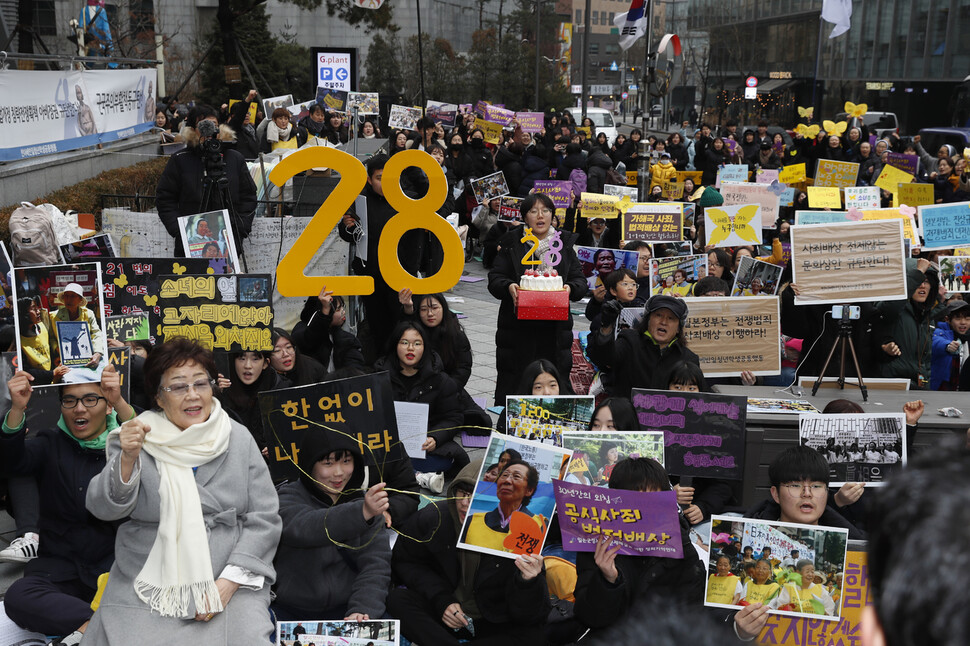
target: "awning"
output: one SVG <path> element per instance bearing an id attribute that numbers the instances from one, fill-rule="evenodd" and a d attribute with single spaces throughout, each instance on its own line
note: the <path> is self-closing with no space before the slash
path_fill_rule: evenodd
<path id="1" fill-rule="evenodd" d="M 799 82 L 797 79 L 770 79 L 769 80 L 761 84 L 757 87 L 757 94 L 766 94 L 781 91 Z"/>

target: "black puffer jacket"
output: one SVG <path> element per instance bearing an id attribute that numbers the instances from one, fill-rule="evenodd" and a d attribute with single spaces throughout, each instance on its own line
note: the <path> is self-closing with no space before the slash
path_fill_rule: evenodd
<path id="1" fill-rule="evenodd" d="M 522 154 L 517 154 L 505 146 L 500 146 L 497 151 L 495 159 L 495 163 L 497 170 L 502 171 L 511 194 L 518 194 L 523 180 L 523 158 Z"/>
<path id="2" fill-rule="evenodd" d="M 699 365 L 699 357 L 677 341 L 662 349 L 656 342 L 633 329 L 621 330 L 615 341 L 612 335 L 592 334 L 588 349 L 590 358 L 600 369 L 610 371 L 614 377 L 611 395 L 630 398 L 632 389 L 667 389 L 669 385 L 669 376 L 672 369 L 678 362 L 683 361 Z"/>
<path id="3" fill-rule="evenodd" d="M 444 371 L 443 363 L 437 353 L 431 352 L 430 356 L 426 354 L 418 372 L 416 380 L 406 384 L 401 374 L 396 354 L 378 359 L 374 366 L 377 371 L 387 370 L 390 379 L 395 401 L 402 401 L 429 404 L 428 436 L 435 439 L 438 446 L 454 438 L 463 420 L 458 398 L 458 388 L 455 383 Z"/>
<path id="4" fill-rule="evenodd" d="M 587 188 L 588 192 L 597 193 L 603 193 L 606 180 L 607 171 L 612 167 L 612 162 L 609 156 L 599 147 L 595 147 L 587 159 Z"/>

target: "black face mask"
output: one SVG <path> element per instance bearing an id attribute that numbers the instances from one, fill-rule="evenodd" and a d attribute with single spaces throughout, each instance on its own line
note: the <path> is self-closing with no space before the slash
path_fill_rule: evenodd
<path id="1" fill-rule="evenodd" d="M 450 150 L 456 151 L 460 151 L 462 150 L 464 145 L 461 143 L 453 143 L 449 145 Z"/>
<path id="2" fill-rule="evenodd" d="M 485 143 L 483 139 L 475 138 L 470 139 L 470 144 L 472 148 L 480 149 L 484 147 Z"/>

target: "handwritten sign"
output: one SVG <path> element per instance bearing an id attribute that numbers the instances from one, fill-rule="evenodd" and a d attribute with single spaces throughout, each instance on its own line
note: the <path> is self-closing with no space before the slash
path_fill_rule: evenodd
<path id="1" fill-rule="evenodd" d="M 860 164 L 855 162 L 849 162 L 823 159 L 819 159 L 813 186 L 820 187 L 831 187 L 842 188 L 855 185 L 858 175 Z"/>
<path id="2" fill-rule="evenodd" d="M 899 189 L 899 184 L 912 182 L 914 176 L 887 164 L 882 171 L 874 183 L 878 187 L 890 193 L 896 194 Z"/>
<path id="3" fill-rule="evenodd" d="M 874 186 L 858 186 L 844 188 L 845 206 L 846 210 L 853 208 L 861 210 L 866 209 L 877 209 L 881 207 L 880 194 L 879 188 Z"/>
<path id="4" fill-rule="evenodd" d="M 599 536 L 612 536 L 614 545 L 619 546 L 619 554 L 638 556 L 655 556 L 669 558 L 684 558 L 676 495 L 675 491 L 646 492 L 612 489 L 554 480 L 556 506 L 565 551 L 595 552 Z"/>
<path id="5" fill-rule="evenodd" d="M 924 249 L 944 249 L 965 246 L 970 242 L 970 202 L 957 202 L 953 203 L 918 207 L 918 212 L 921 230 L 925 244 Z"/>
<path id="6" fill-rule="evenodd" d="M 781 170 L 778 177 L 779 181 L 788 184 L 799 182 L 806 177 L 806 167 L 804 163 L 785 166 Z"/>
<path id="7" fill-rule="evenodd" d="M 919 161 L 919 157 L 914 154 L 908 154 L 893 152 L 888 152 L 887 164 L 908 174 L 914 176 L 918 173 Z"/>
<path id="8" fill-rule="evenodd" d="M 484 119 L 489 122 L 499 124 L 504 127 L 508 125 L 515 117 L 515 112 L 506 108 L 495 105 L 486 105 L 484 111 Z"/>
<path id="9" fill-rule="evenodd" d="M 482 129 L 485 143 L 498 144 L 500 140 L 503 126 L 501 124 L 479 118 L 476 118 L 473 128 Z"/>
<path id="10" fill-rule="evenodd" d="M 144 312 L 133 313 L 106 317 L 106 332 L 107 338 L 117 340 L 123 342 L 139 340 L 144 341 L 149 340 L 150 335 L 148 314 Z"/>
<path id="11" fill-rule="evenodd" d="M 534 186 L 534 193 L 543 193 L 549 196 L 557 208 L 569 208 L 572 200 L 572 184 L 568 181 L 546 180 L 536 180 Z"/>
<path id="12" fill-rule="evenodd" d="M 758 169 L 755 178 L 757 184 L 770 184 L 774 181 L 779 181 L 780 174 L 778 169 Z"/>
<path id="13" fill-rule="evenodd" d="M 515 120 L 524 132 L 535 133 L 541 132 L 544 128 L 544 113 L 540 112 L 515 112 Z"/>
<path id="14" fill-rule="evenodd" d="M 795 210 L 795 224 L 824 224 L 836 222 L 850 222 L 847 211 L 825 211 Z"/>
<path id="15" fill-rule="evenodd" d="M 809 225 L 796 225 L 791 228 L 793 281 L 799 286 L 801 294 L 795 298 L 795 304 L 817 304 L 862 302 L 886 300 L 905 300 L 908 296 L 906 288 L 902 221 L 898 220 L 840 223 Z"/>
<path id="16" fill-rule="evenodd" d="M 918 183 L 900 183 L 898 187 L 897 197 L 899 204 L 913 207 L 925 205 L 932 205 L 935 203 L 934 192 L 934 187 L 932 184 Z"/>
<path id="17" fill-rule="evenodd" d="M 717 247 L 732 247 L 749 244 L 761 244 L 763 232 L 761 227 L 760 206 L 756 204 L 751 205 L 709 206 L 704 210 L 706 245 Z"/>
<path id="18" fill-rule="evenodd" d="M 719 169 L 716 180 L 715 187 L 720 189 L 722 182 L 731 182 L 744 183 L 748 181 L 749 173 L 748 168 L 746 164 L 726 165 Z"/>
<path id="19" fill-rule="evenodd" d="M 582 214 L 588 221 L 596 218 L 613 219 L 618 217 L 618 211 L 616 206 L 620 198 L 616 196 L 594 193 L 584 192 L 581 195 L 582 207 Z"/>
<path id="20" fill-rule="evenodd" d="M 899 220 L 903 222 L 903 232 L 906 239 L 910 240 L 911 246 L 916 247 L 920 247 L 921 245 L 915 221 L 913 216 L 902 212 L 897 208 L 888 208 L 884 209 L 863 210 L 863 221 L 890 220 Z"/>
<path id="21" fill-rule="evenodd" d="M 667 471 L 672 475 L 709 477 L 736 480 L 742 479 L 744 455 L 746 410 L 747 402 L 745 397 L 719 394 L 633 389 L 632 400 L 641 428 L 648 431 L 662 430 L 665 434 L 665 463 Z"/>
<path id="22" fill-rule="evenodd" d="M 674 242 L 683 240 L 683 212 L 682 205 L 676 204 L 637 203 L 631 206 L 624 214 L 622 221 L 622 236 L 624 240 L 642 240 L 648 242 Z"/>
<path id="23" fill-rule="evenodd" d="M 749 204 L 757 204 L 761 206 L 761 227 L 773 229 L 780 213 L 780 199 L 778 194 L 772 190 L 770 185 L 751 183 L 725 183 L 721 189 L 725 206 Z"/>
<path id="24" fill-rule="evenodd" d="M 678 200 L 683 197 L 684 189 L 684 183 L 673 181 L 668 181 L 661 182 L 662 192 L 662 196 L 664 200 Z"/>
<path id="25" fill-rule="evenodd" d="M 810 186 L 807 187 L 809 206 L 813 208 L 826 208 L 841 209 L 842 205 L 841 196 L 839 188 L 829 187 Z"/>
<path id="26" fill-rule="evenodd" d="M 741 371 L 748 370 L 757 375 L 778 375 L 781 370 L 781 353 L 779 344 L 774 341 L 780 337 L 779 296 L 743 296 L 730 298 L 702 297 L 691 299 L 684 334 L 690 348 L 699 358 L 705 376 L 739 376 Z"/>

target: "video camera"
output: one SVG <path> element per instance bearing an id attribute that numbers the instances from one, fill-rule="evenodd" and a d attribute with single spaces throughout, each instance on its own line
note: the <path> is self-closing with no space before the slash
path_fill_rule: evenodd
<path id="1" fill-rule="evenodd" d="M 210 120 L 200 120 L 196 127 L 200 137 L 200 143 L 199 147 L 205 167 L 206 174 L 210 176 L 219 177 L 224 175 L 225 165 L 222 149 L 222 142 L 218 139 L 219 125 Z"/>

